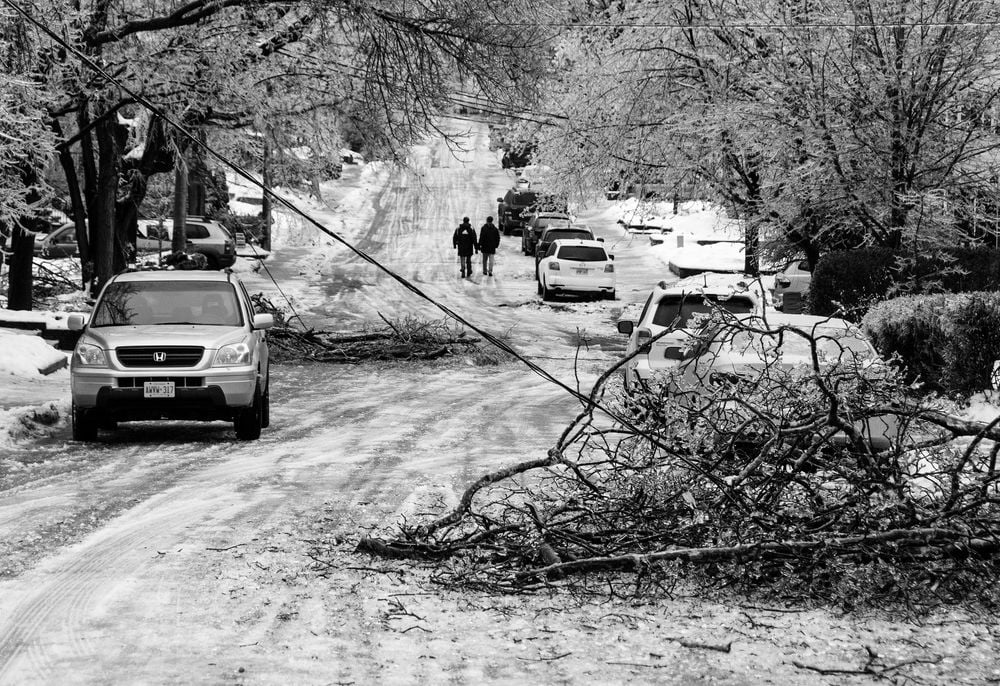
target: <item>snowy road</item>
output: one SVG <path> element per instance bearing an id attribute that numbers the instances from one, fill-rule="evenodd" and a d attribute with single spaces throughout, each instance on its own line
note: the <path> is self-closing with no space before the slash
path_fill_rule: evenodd
<path id="1" fill-rule="evenodd" d="M 421 508 L 452 501 L 466 483 L 498 465 L 543 453 L 574 409 L 573 399 L 518 364 L 482 368 L 451 362 L 440 365 L 279 365 L 272 372 L 272 424 L 258 443 L 235 442 L 230 426 L 175 423 L 124 425 L 95 445 L 72 444 L 65 424 L 51 437 L 14 447 L 6 462 L 22 466 L 3 475 L 0 511 L 0 683 L 161 681 L 219 680 L 222 672 L 202 671 L 222 652 L 254 638 L 235 630 L 220 593 L 218 560 L 230 561 L 231 551 L 285 529 L 298 530 L 320 512 L 347 536 L 358 536 L 368 527 L 389 525 Z M 419 172 L 389 171 L 354 219 L 339 226 L 361 248 L 479 326 L 502 335 L 572 385 L 577 332 L 585 329 L 592 342 L 581 354 L 580 374 L 589 380 L 620 351 L 621 341 L 613 326 L 623 302 L 570 302 L 542 305 L 534 291 L 531 259 L 520 255 L 517 237 L 505 238 L 493 279 L 460 280 L 449 237 L 463 214 L 480 224 L 512 177 L 497 166 L 480 127 L 462 160 L 440 145 L 417 150 L 414 161 Z M 306 243 L 289 240 L 268 266 L 310 326 L 348 331 L 384 316 L 440 318 L 442 313 L 357 257 L 314 233 Z M 637 244 L 618 249 L 621 298 L 639 297 L 663 267 Z M 280 296 L 262 276 L 250 280 L 278 301 Z M 614 225 L 597 229 L 613 244 L 622 234 Z M 346 624 L 368 622 L 359 604 Z M 197 671 L 176 666 L 177 655 Z"/>

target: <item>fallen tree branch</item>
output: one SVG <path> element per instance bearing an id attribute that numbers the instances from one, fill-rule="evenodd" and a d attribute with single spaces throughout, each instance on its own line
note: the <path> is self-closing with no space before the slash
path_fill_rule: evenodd
<path id="1" fill-rule="evenodd" d="M 876 534 L 845 537 L 826 540 L 813 540 L 755 543 L 724 547 L 685 548 L 646 554 L 638 554 L 580 559 L 546 566 L 521 572 L 515 575 L 518 580 L 525 580 L 552 575 L 564 575 L 582 571 L 613 570 L 618 571 L 644 568 L 655 562 L 679 560 L 691 563 L 704 563 L 725 560 L 786 555 L 820 549 L 834 550 L 842 549 L 842 554 L 852 554 L 864 546 L 894 543 L 911 546 L 928 545 L 934 542 L 952 542 L 970 539 L 968 532 L 958 532 L 940 528 L 924 528 L 920 529 L 897 529 Z"/>

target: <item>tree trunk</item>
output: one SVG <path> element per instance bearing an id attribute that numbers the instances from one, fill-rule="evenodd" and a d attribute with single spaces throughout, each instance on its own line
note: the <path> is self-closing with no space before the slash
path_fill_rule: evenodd
<path id="1" fill-rule="evenodd" d="M 115 220 L 117 191 L 120 162 L 120 153 L 116 131 L 117 123 L 105 118 L 98 123 L 95 129 L 98 146 L 99 162 L 94 200 L 94 210 L 90 217 L 91 240 L 94 245 L 95 273 L 96 280 L 95 289 L 99 290 L 115 272 Z"/>
<path id="2" fill-rule="evenodd" d="M 30 219 L 22 218 L 12 226 L 11 247 L 12 251 L 8 275 L 9 283 L 7 308 L 11 310 L 32 310 L 33 279 L 32 268 L 34 236 L 29 227 Z"/>
<path id="3" fill-rule="evenodd" d="M 173 207 L 173 234 L 171 247 L 173 252 L 184 252 L 186 247 L 187 192 L 188 184 L 188 169 L 184 154 L 179 149 L 175 156 L 175 177 Z"/>
<path id="4" fill-rule="evenodd" d="M 34 232 L 40 231 L 45 220 L 35 216 L 22 216 L 12 225 L 10 268 L 8 274 L 8 297 L 7 308 L 13 310 L 32 310 L 33 282 L 32 268 L 34 241 Z M 40 181 L 38 171 L 32 164 L 33 160 L 23 160 L 17 163 L 17 171 L 24 188 L 29 189 L 25 194 L 25 200 L 30 205 L 37 205 L 41 203 L 42 197 L 38 189 Z"/>
<path id="5" fill-rule="evenodd" d="M 75 162 L 69 147 L 61 142 L 58 148 L 58 156 L 66 181 L 70 198 L 70 212 L 75 228 L 75 236 L 77 241 L 82 270 L 81 287 L 86 288 L 92 277 L 92 260 L 90 254 L 90 244 L 87 229 L 86 213 Z M 51 126 L 60 141 L 65 141 L 64 133 L 58 117 L 51 117 Z"/>

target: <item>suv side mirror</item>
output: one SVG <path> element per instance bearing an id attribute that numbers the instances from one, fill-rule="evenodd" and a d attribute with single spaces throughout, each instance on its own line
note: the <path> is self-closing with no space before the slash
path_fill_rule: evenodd
<path id="1" fill-rule="evenodd" d="M 501 197 L 498 197 L 497 200 L 497 202 L 502 204 L 504 201 L 505 200 Z"/>
<path id="2" fill-rule="evenodd" d="M 631 335 L 634 329 L 634 322 L 627 320 L 622 320 L 617 322 L 617 330 L 621 333 L 627 335 Z"/>
<path id="3" fill-rule="evenodd" d="M 606 241 L 605 240 L 603 237 L 597 237 L 595 240 L 602 243 Z M 613 260 L 613 255 L 612 258 Z"/>
<path id="4" fill-rule="evenodd" d="M 68 316 L 67 321 L 67 326 L 70 331 L 82 331 L 86 324 L 86 318 L 84 314 L 74 313 Z"/>
<path id="5" fill-rule="evenodd" d="M 252 327 L 254 330 L 267 329 L 273 327 L 274 323 L 273 315 L 268 313 L 261 314 L 255 314 L 253 318 Z"/>

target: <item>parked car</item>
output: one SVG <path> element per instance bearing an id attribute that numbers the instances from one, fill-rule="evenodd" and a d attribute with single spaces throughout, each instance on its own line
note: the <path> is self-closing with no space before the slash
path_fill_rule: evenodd
<path id="1" fill-rule="evenodd" d="M 99 429 L 114 429 L 118 422 L 169 419 L 204 421 L 233 421 L 237 438 L 255 440 L 269 423 L 269 355 L 265 330 L 273 325 L 272 314 L 255 314 L 247 291 L 236 275 L 228 272 L 195 271 L 142 271 L 121 273 L 111 278 L 99 294 L 88 323 L 81 314 L 69 315 L 68 328 L 82 332 L 71 358 L 72 431 L 74 440 L 89 441 L 97 439 Z"/>
<path id="2" fill-rule="evenodd" d="M 262 195 L 256 195 L 244 191 L 242 194 L 230 192 L 228 204 L 231 212 L 236 215 L 257 216 L 263 212 L 263 207 L 264 201 Z"/>
<path id="3" fill-rule="evenodd" d="M 791 313 L 800 312 L 804 305 L 811 281 L 812 274 L 808 260 L 800 259 L 791 262 L 783 269 L 776 273 L 774 279 L 773 300 L 775 309 Z"/>
<path id="4" fill-rule="evenodd" d="M 707 244 L 698 244 L 678 249 L 670 258 L 668 262 L 668 269 L 682 279 L 706 272 L 723 273 L 743 273 L 745 265 L 745 249 L 743 241 L 729 241 Z"/>
<path id="5" fill-rule="evenodd" d="M 887 450 L 898 441 L 899 424 L 895 415 L 876 415 L 863 419 L 851 418 L 850 394 L 856 393 L 855 400 L 869 393 L 872 385 L 887 369 L 871 342 L 856 325 L 839 318 L 771 312 L 763 314 L 744 314 L 724 324 L 710 323 L 688 346 L 673 346 L 665 352 L 682 363 L 678 368 L 679 386 L 701 408 L 707 402 L 721 402 L 726 427 L 751 440 L 761 430 L 771 431 L 820 424 L 829 428 L 827 407 L 818 411 L 814 401 L 811 406 L 813 414 L 801 416 L 811 403 L 799 403 L 805 396 L 797 393 L 795 389 L 815 384 L 817 372 L 827 387 L 836 389 L 843 422 L 852 424 L 873 451 Z M 845 431 L 835 431 L 826 439 L 828 445 L 845 446 L 851 442 Z M 756 390 L 764 396 L 748 408 L 744 401 Z M 825 397 L 817 391 L 813 397 Z"/>
<path id="6" fill-rule="evenodd" d="M 523 228 L 521 245 L 522 253 L 526 255 L 534 255 L 542 233 L 549 228 L 569 228 L 572 223 L 571 217 L 564 212 L 542 211 L 537 211 L 528 216 Z"/>
<path id="7" fill-rule="evenodd" d="M 538 198 L 538 194 L 532 191 L 514 187 L 506 192 L 504 196 L 497 198 L 498 206 L 497 210 L 498 226 L 504 235 L 510 235 L 516 231 L 521 232 L 525 220 L 522 215 L 526 210 L 535 204 Z"/>
<path id="8" fill-rule="evenodd" d="M 544 300 L 550 300 L 557 293 L 573 293 L 596 294 L 609 299 L 615 299 L 616 276 L 612 255 L 608 254 L 603 244 L 595 240 L 564 239 L 552 241 L 546 254 L 539 262 L 538 292 Z"/>
<path id="9" fill-rule="evenodd" d="M 766 306 L 766 295 L 758 282 L 742 276 L 706 273 L 670 283 L 660 280 L 647 298 L 637 321 L 620 320 L 617 325 L 618 331 L 629 336 L 625 355 L 630 358 L 623 368 L 625 387 L 629 391 L 637 385 L 650 382 L 656 375 L 678 365 L 678 360 L 672 359 L 666 354 L 669 349 L 688 345 L 697 333 L 703 320 L 716 311 L 733 314 L 764 313 Z"/>
<path id="10" fill-rule="evenodd" d="M 33 250 L 35 256 L 47 259 L 53 259 L 69 257 L 74 257 L 78 255 L 78 245 L 76 237 L 75 225 L 71 222 L 63 224 L 46 235 L 41 233 L 35 235 Z"/>
<path id="11" fill-rule="evenodd" d="M 561 226 L 548 226 L 542 232 L 539 238 L 535 251 L 535 278 L 538 279 L 538 265 L 541 259 L 546 253 L 552 242 L 556 240 L 563 239 L 596 240 L 603 242 L 603 239 L 596 238 L 593 232 L 589 227 L 582 225 L 572 225 L 567 227 Z"/>
<path id="12" fill-rule="evenodd" d="M 185 234 L 189 252 L 204 254 L 210 269 L 218 269 L 230 267 L 235 263 L 236 257 L 235 239 L 220 223 L 195 216 L 190 216 L 185 224 Z M 170 251 L 173 224 L 171 220 L 161 220 L 139 219 L 136 246 L 138 252 Z"/>

